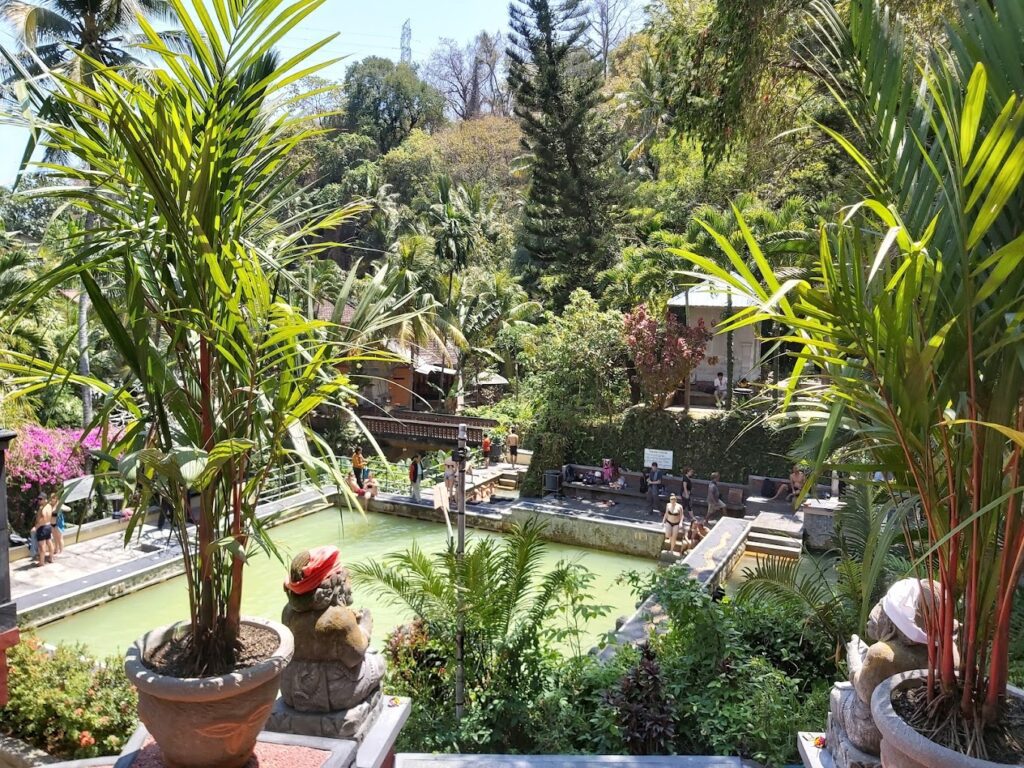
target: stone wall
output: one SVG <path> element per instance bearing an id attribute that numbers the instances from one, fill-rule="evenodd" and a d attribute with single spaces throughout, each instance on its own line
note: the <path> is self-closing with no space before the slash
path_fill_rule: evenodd
<path id="1" fill-rule="evenodd" d="M 626 521 L 588 518 L 524 503 L 511 508 L 512 522 L 521 523 L 534 518 L 541 518 L 545 524 L 544 537 L 555 542 L 644 557 L 657 558 L 661 552 L 665 536 L 661 529 L 651 530 Z"/>

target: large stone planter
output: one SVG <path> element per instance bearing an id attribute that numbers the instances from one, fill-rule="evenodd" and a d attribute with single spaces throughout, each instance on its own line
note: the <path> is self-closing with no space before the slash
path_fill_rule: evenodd
<path id="1" fill-rule="evenodd" d="M 1005 764 L 969 757 L 941 746 L 923 736 L 905 722 L 894 710 L 891 703 L 891 695 L 899 690 L 924 684 L 927 674 L 924 669 L 894 675 L 877 686 L 872 696 L 871 706 L 872 716 L 882 736 L 880 755 L 883 768 L 1006 768 Z M 1024 699 L 1024 691 L 1009 685 L 1007 695 Z"/>
<path id="2" fill-rule="evenodd" d="M 256 665 L 223 676 L 200 678 L 179 678 L 157 674 L 141 661 L 151 651 L 167 640 L 183 623 L 154 629 L 137 640 L 126 654 L 125 669 L 128 678 L 139 691 L 139 717 L 161 749 L 165 764 L 170 768 L 241 768 L 249 759 L 276 698 L 281 673 L 292 657 L 294 649 L 293 634 L 280 623 L 248 617 L 242 623 L 267 627 L 277 633 L 280 639 L 276 652 L 268 659 Z"/>

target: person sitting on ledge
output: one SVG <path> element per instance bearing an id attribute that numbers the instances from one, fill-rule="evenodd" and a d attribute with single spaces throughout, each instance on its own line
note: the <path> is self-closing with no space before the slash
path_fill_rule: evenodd
<path id="1" fill-rule="evenodd" d="M 688 535 L 691 548 L 696 546 L 702 539 L 706 537 L 709 532 L 704 518 L 697 517 L 690 525 Z"/>
<path id="2" fill-rule="evenodd" d="M 788 483 L 781 483 L 776 493 L 770 501 L 775 501 L 780 500 L 785 496 L 787 500 L 791 500 L 798 496 L 806 479 L 803 471 L 798 464 L 794 464 L 790 474 Z"/>
<path id="3" fill-rule="evenodd" d="M 347 483 L 352 493 L 359 497 L 363 497 L 366 493 L 365 489 L 358 486 L 354 473 L 350 472 L 347 477 Z"/>
<path id="4" fill-rule="evenodd" d="M 365 496 L 370 499 L 373 499 L 377 497 L 379 493 L 379 486 L 372 470 L 368 470 L 367 477 L 364 481 L 364 488 Z"/>

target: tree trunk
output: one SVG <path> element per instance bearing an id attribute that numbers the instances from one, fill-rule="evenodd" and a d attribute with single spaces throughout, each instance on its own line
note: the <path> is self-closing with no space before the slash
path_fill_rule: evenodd
<path id="1" fill-rule="evenodd" d="M 728 331 L 726 335 L 726 369 L 727 388 L 725 400 L 727 410 L 731 410 L 733 403 L 734 356 L 733 341 L 733 331 Z M 727 297 L 726 317 L 731 318 L 733 308 L 732 303 L 731 292 Z"/>
<path id="2" fill-rule="evenodd" d="M 89 302 L 88 295 L 83 285 L 78 298 L 77 338 L 79 357 L 79 373 L 83 376 L 89 376 L 91 372 L 90 367 L 88 333 L 88 312 Z M 93 418 L 92 393 L 91 388 L 84 383 L 81 387 L 81 393 L 83 414 L 82 419 L 83 430 L 88 428 Z M 86 473 L 88 473 L 91 463 L 87 455 L 86 462 Z"/>

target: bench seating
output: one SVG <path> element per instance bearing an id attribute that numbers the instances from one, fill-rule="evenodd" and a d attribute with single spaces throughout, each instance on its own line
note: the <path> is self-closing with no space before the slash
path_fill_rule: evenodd
<path id="1" fill-rule="evenodd" d="M 750 512 L 755 515 L 761 512 L 783 512 L 790 513 L 794 510 L 791 502 L 785 498 L 776 500 L 760 495 L 766 476 L 754 475 L 748 475 L 748 481 L 746 501 Z M 831 492 L 831 486 L 820 482 L 816 487 L 815 497 L 825 492 Z M 788 478 L 767 477 L 776 484 L 776 489 L 782 484 L 789 484 Z"/>
<path id="2" fill-rule="evenodd" d="M 627 484 L 625 489 L 619 489 L 600 484 L 591 485 L 580 482 L 563 482 L 563 488 L 568 488 L 581 497 L 592 499 L 617 498 L 640 501 L 646 499 L 647 495 L 639 490 L 642 473 L 637 471 L 621 471 Z M 745 486 L 720 481 L 719 486 L 723 499 L 726 503 L 726 515 L 742 517 L 745 512 Z M 663 493 L 659 495 L 659 506 L 666 503 L 671 492 L 681 497 L 682 477 L 667 475 L 663 477 Z M 709 480 L 693 478 L 692 504 L 696 508 L 706 508 Z M 570 464 L 574 475 L 601 472 L 601 467 L 576 464 Z"/>

